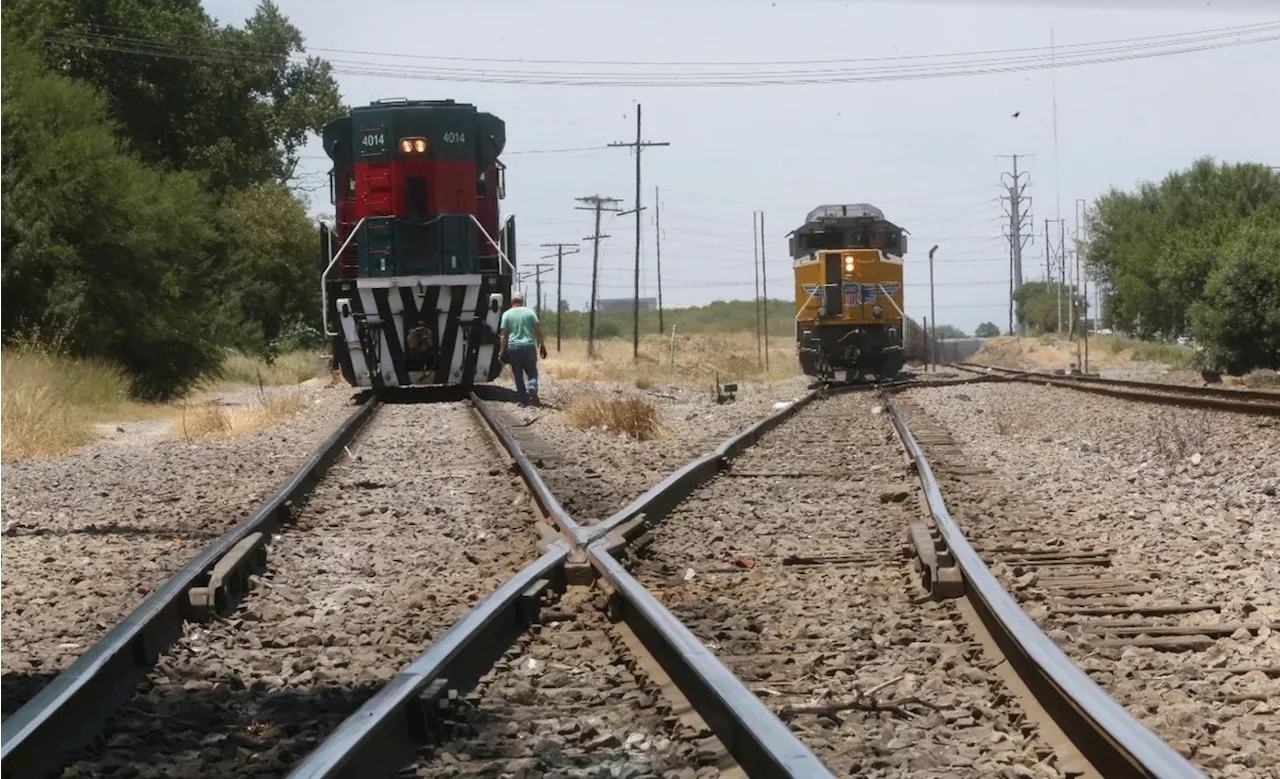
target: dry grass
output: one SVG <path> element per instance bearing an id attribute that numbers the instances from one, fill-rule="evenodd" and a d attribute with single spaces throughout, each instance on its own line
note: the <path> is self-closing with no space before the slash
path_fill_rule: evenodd
<path id="1" fill-rule="evenodd" d="M 1151 429 L 1153 448 L 1158 458 L 1171 463 L 1185 459 L 1203 451 L 1213 432 L 1213 411 L 1201 410 L 1193 412 L 1185 412 L 1181 417 L 1171 411 L 1161 411 L 1154 420 Z"/>
<path id="2" fill-rule="evenodd" d="M 282 354 L 270 363 L 260 358 L 239 354 L 232 354 L 225 359 L 221 367 L 222 373 L 220 380 L 206 387 L 222 389 L 250 386 L 277 386 L 297 384 L 316 377 L 324 354 L 318 351 L 303 350 Z"/>
<path id="3" fill-rule="evenodd" d="M 211 402 L 183 405 L 180 417 L 173 426 L 172 435 L 190 440 L 226 440 L 277 424 L 309 406 L 311 402 L 306 395 L 299 393 L 276 393 L 263 396 L 259 401 L 250 404 L 232 406 Z"/>
<path id="4" fill-rule="evenodd" d="M 588 357 L 586 340 L 564 340 L 562 352 L 557 353 L 551 339 L 549 357 L 538 366 L 556 378 L 631 383 L 642 389 L 663 385 L 710 386 L 718 374 L 721 381 L 763 381 L 789 378 L 800 374 L 792 339 L 772 338 L 769 351 L 770 369 L 766 370 L 758 360 L 755 333 L 677 335 L 674 362 L 672 366 L 669 336 L 649 335 L 641 337 L 639 359 L 634 359 L 631 339 L 608 339 L 597 341 L 596 356 Z"/>
<path id="5" fill-rule="evenodd" d="M 650 403 L 638 397 L 612 398 L 599 395 L 583 395 L 573 400 L 565 411 L 569 425 L 580 428 L 602 428 L 609 433 L 624 434 L 637 441 L 652 440 L 660 434 L 662 427 L 658 412 Z"/>
<path id="6" fill-rule="evenodd" d="M 27 348 L 5 349 L 0 361 L 0 460 L 14 460 L 62 456 L 95 439 L 94 423 L 114 418 L 152 418 L 163 415 L 159 406 L 130 402 L 128 394 L 129 383 L 123 369 L 103 360 L 74 358 Z"/>
<path id="7" fill-rule="evenodd" d="M 1265 369 L 1259 369 L 1246 374 L 1242 378 L 1242 383 L 1251 389 L 1273 389 L 1280 390 L 1280 371 Z"/>
<path id="8" fill-rule="evenodd" d="M 1069 340 L 1050 335 L 1031 337 L 1000 336 L 989 339 L 972 359 L 973 362 L 1000 367 L 1040 370 L 1067 369 L 1077 361 L 1077 353 L 1083 355 L 1084 346 Z M 1195 351 L 1189 347 L 1173 344 L 1147 342 L 1113 336 L 1094 336 L 1089 339 L 1089 363 L 1091 371 L 1101 367 L 1122 367 L 1142 363 L 1159 363 L 1175 368 L 1184 368 L 1191 364 Z"/>

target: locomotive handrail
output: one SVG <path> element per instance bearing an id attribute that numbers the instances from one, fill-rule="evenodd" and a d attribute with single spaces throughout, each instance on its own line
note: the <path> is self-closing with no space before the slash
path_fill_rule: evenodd
<path id="1" fill-rule="evenodd" d="M 510 261 L 506 254 L 499 245 L 483 226 L 474 214 L 467 214 L 481 232 L 498 253 L 501 261 L 505 263 L 510 270 L 513 277 L 516 272 L 514 263 Z"/>
<path id="2" fill-rule="evenodd" d="M 331 337 L 340 334 L 336 332 L 330 332 L 328 314 L 328 304 L 326 280 L 334 265 L 357 234 L 368 217 L 361 217 L 336 253 L 332 257 L 321 276 L 322 306 L 323 323 L 326 336 Z"/>

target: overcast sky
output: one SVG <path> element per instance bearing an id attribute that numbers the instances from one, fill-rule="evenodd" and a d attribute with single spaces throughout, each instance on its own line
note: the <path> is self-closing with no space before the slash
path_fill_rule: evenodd
<path id="1" fill-rule="evenodd" d="M 655 294 L 653 186 L 661 187 L 663 297 L 670 306 L 753 296 L 751 212 L 763 210 L 770 297 L 791 297 L 786 235 L 818 204 L 870 202 L 911 233 L 906 275 L 907 312 L 917 319 L 928 314 L 928 248 L 938 243 L 935 272 L 938 320 L 970 331 L 983 320 L 1007 324 L 1008 270 L 1000 181 L 1013 153 L 1026 155 L 1037 238 L 1024 252 L 1027 278 L 1043 278 L 1044 219 L 1061 215 L 1072 233 L 1076 201 L 1186 167 L 1198 156 L 1280 165 L 1280 41 L 1139 59 L 970 76 L 827 84 L 713 87 L 534 85 L 349 73 L 372 61 L 383 69 L 452 68 L 471 76 L 485 70 L 672 74 L 847 69 L 912 64 L 937 71 L 934 59 L 876 62 L 875 58 L 1049 47 L 1052 35 L 1061 64 L 1079 44 L 1196 32 L 1280 20 L 1278 0 L 972 3 L 686 0 L 441 3 L 388 2 L 369 14 L 332 0 L 277 0 L 316 54 L 338 62 L 338 82 L 349 105 L 386 97 L 463 100 L 506 120 L 507 212 L 517 215 L 520 264 L 535 263 L 544 242 L 581 242 L 584 251 L 565 261 L 565 297 L 579 310 L 589 297 L 591 214 L 574 210 L 574 198 L 597 193 L 633 202 L 635 161 L 629 150 L 591 148 L 635 138 L 635 104 L 642 103 L 645 139 L 672 143 L 643 153 L 642 295 Z M 635 217 L 605 217 L 610 240 L 601 243 L 602 297 L 630 296 Z M 219 21 L 237 24 L 252 12 L 256 0 L 205 0 Z M 669 63 L 682 65 L 529 64 L 465 61 L 459 58 Z M 329 166 L 316 140 L 302 162 L 311 182 L 321 181 Z M 857 60 L 838 64 L 725 66 L 725 63 Z M 313 212 L 328 212 L 327 187 L 313 196 Z M 1057 95 L 1057 151 L 1052 110 Z"/>

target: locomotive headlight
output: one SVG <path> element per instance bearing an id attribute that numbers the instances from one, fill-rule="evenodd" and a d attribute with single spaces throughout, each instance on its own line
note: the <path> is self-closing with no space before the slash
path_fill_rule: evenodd
<path id="1" fill-rule="evenodd" d="M 851 273 L 855 270 L 855 259 L 853 255 L 844 255 L 844 268 L 846 272 Z"/>
<path id="2" fill-rule="evenodd" d="M 873 318 L 878 319 L 882 318 L 883 314 L 883 309 L 877 305 L 872 307 L 872 314 Z"/>
<path id="3" fill-rule="evenodd" d="M 413 143 L 413 150 L 418 153 L 424 153 L 426 149 L 426 141 L 423 139 L 416 139 Z"/>
<path id="4" fill-rule="evenodd" d="M 401 151 L 404 153 L 411 153 L 413 150 L 413 145 L 411 140 L 403 139 L 400 144 Z"/>

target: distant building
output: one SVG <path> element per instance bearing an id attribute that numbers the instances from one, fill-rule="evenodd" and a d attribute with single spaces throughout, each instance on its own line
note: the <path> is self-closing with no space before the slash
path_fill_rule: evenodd
<path id="1" fill-rule="evenodd" d="M 597 311 L 626 310 L 632 310 L 634 298 L 617 298 L 615 299 L 597 299 Z M 651 311 L 657 309 L 657 298 L 645 298 L 643 297 L 639 299 L 639 309 L 642 311 Z"/>

